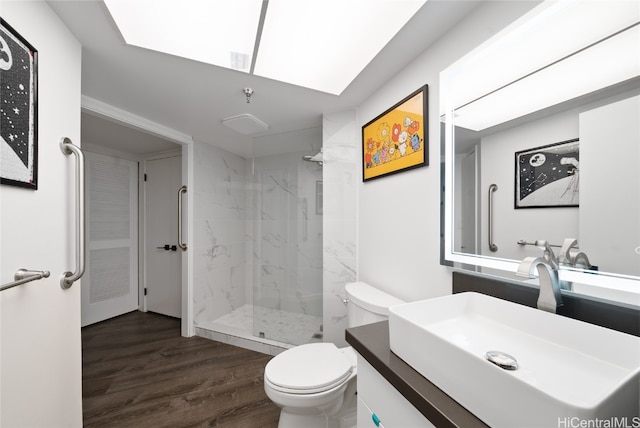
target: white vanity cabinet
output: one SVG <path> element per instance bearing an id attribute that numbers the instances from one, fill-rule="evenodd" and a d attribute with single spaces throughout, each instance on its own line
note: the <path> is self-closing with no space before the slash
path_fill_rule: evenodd
<path id="1" fill-rule="evenodd" d="M 402 428 L 435 427 L 413 405 L 403 397 L 397 389 L 393 386 L 358 353 L 358 362 L 357 389 L 358 393 L 357 414 L 357 428 L 377 428 L 372 414 L 375 414 L 384 428 Z"/>

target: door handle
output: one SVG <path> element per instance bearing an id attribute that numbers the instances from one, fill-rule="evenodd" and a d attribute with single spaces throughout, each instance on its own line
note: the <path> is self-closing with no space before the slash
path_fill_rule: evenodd
<path id="1" fill-rule="evenodd" d="M 166 245 L 156 247 L 157 249 L 169 251 L 177 251 L 177 245 L 173 244 L 175 245 L 164 244 Z"/>

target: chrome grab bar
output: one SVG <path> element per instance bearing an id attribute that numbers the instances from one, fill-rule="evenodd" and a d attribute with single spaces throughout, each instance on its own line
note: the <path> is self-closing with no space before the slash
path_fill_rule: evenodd
<path id="1" fill-rule="evenodd" d="M 69 138 L 65 137 L 60 141 L 60 147 L 64 155 L 69 155 L 74 154 L 76 157 L 76 217 L 77 224 L 76 233 L 76 267 L 77 271 L 74 273 L 68 271 L 63 273 L 60 284 L 63 289 L 67 289 L 71 287 L 73 283 L 81 278 L 85 271 L 85 214 L 84 187 L 85 181 L 84 156 L 80 148 L 74 145 Z"/>
<path id="2" fill-rule="evenodd" d="M 0 291 L 12 288 L 26 283 L 44 278 L 48 278 L 50 275 L 50 271 L 41 271 L 29 270 L 21 268 L 22 269 L 18 269 L 14 275 L 14 281 L 0 286 Z"/>
<path id="3" fill-rule="evenodd" d="M 187 251 L 187 244 L 183 243 L 182 228 L 182 214 L 183 210 L 182 201 L 182 197 L 187 191 L 187 186 L 183 185 L 178 192 L 178 245 L 183 251 Z"/>
<path id="4" fill-rule="evenodd" d="M 497 184 L 492 184 L 489 186 L 488 197 L 488 243 L 490 251 L 495 252 L 499 249 L 493 241 L 493 226 L 492 228 L 493 220 L 493 200 L 492 198 L 493 194 L 498 188 Z"/>

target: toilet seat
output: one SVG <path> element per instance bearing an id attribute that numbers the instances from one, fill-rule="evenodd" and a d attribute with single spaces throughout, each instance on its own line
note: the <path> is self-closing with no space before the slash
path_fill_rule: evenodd
<path id="1" fill-rule="evenodd" d="M 354 370 L 353 364 L 345 354 L 332 343 L 312 343 L 298 346 L 290 349 L 274 357 L 265 368 L 265 380 L 274 390 L 291 394 L 313 394 L 327 391 L 345 382 L 352 374 Z"/>

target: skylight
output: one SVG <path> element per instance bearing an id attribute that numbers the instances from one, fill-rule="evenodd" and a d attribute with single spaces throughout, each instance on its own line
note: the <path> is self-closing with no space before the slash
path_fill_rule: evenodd
<path id="1" fill-rule="evenodd" d="M 426 0 L 103 0 L 127 44 L 141 47 L 293 84 L 336 95 L 340 94 L 422 6 Z"/>
<path id="2" fill-rule="evenodd" d="M 149 49 L 198 61 L 246 72 L 250 70 L 252 56 L 259 20 L 262 1 L 258 0 L 105 0 L 106 5 L 127 44 Z"/>

